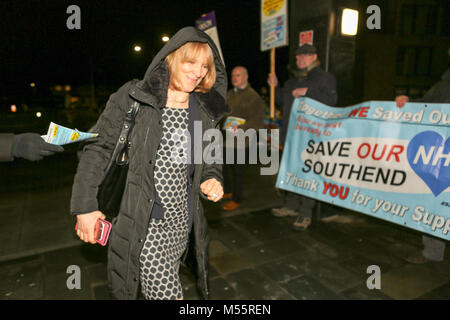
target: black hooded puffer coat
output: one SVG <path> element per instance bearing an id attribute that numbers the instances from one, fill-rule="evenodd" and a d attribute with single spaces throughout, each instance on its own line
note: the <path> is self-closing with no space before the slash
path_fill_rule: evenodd
<path id="1" fill-rule="evenodd" d="M 227 79 L 226 72 L 218 51 L 210 37 L 192 27 L 186 27 L 177 32 L 155 57 L 146 72 L 144 79 L 139 81 L 135 80 L 127 83 L 111 96 L 104 111 L 98 120 L 94 129 L 99 135 L 96 141 L 86 146 L 79 163 L 72 190 L 71 209 L 72 214 L 86 213 L 98 210 L 96 195 L 99 185 L 103 179 L 105 169 L 120 133 L 125 115 L 135 100 L 141 104 L 131 136 L 130 162 L 126 185 L 119 215 L 113 221 L 113 227 L 109 241 L 107 270 L 109 286 L 113 299 L 137 299 L 139 287 L 139 257 L 144 243 L 155 198 L 154 173 L 155 158 L 162 134 L 161 111 L 165 104 L 169 82 L 169 71 L 164 60 L 167 55 L 188 42 L 197 42 L 208 43 L 213 52 L 217 76 L 214 87 L 207 93 L 192 93 L 198 104 L 197 120 L 202 121 L 202 131 L 212 128 L 217 128 L 222 117 L 230 112 L 225 102 L 227 87 Z M 204 298 L 208 299 L 208 257 L 209 239 L 207 233 L 207 224 L 199 197 L 200 193 L 200 184 L 210 178 L 215 178 L 222 183 L 222 165 L 205 164 L 202 159 L 202 164 L 196 164 L 189 196 L 192 202 L 190 213 L 193 221 L 188 249 L 184 256 L 184 260 L 193 270 L 197 277 L 198 287 Z M 209 145 L 205 140 L 203 149 Z"/>

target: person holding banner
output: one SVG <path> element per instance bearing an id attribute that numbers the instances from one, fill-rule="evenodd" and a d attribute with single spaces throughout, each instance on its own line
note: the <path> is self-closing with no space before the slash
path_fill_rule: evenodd
<path id="1" fill-rule="evenodd" d="M 49 156 L 55 154 L 55 152 L 60 152 L 64 151 L 63 147 L 45 142 L 43 138 L 39 134 L 33 133 L 26 133 L 14 135 L 14 134 L 5 133 L 0 135 L 0 161 L 12 161 L 16 158 L 23 158 L 32 161 L 37 161 L 42 160 L 44 156 Z"/>
<path id="2" fill-rule="evenodd" d="M 269 74 L 268 80 L 268 84 L 275 86 L 275 102 L 282 107 L 283 119 L 280 140 L 280 144 L 283 145 L 285 140 L 288 126 L 289 117 L 294 99 L 304 96 L 308 97 L 330 106 L 335 106 L 338 98 L 336 88 L 336 81 L 334 76 L 324 71 L 320 66 L 315 46 L 309 44 L 305 44 L 297 48 L 296 53 L 296 64 L 298 68 L 298 77 L 294 77 L 287 80 L 281 89 L 276 74 Z"/>
<path id="3" fill-rule="evenodd" d="M 433 261 L 440 262 L 444 260 L 445 250 L 446 245 L 445 241 L 426 235 L 422 235 L 423 250 L 406 258 L 405 261 L 415 264 L 423 264 L 429 261 Z M 450 69 L 449 67 L 442 76 L 440 81 L 429 89 L 422 98 L 413 100 L 413 102 L 442 103 L 450 103 Z M 397 96 L 395 100 L 398 107 L 401 108 L 410 100 L 408 96 L 402 95 L 401 96 Z M 449 57 L 450 55 L 450 48 L 449 50 Z"/>
<path id="4" fill-rule="evenodd" d="M 238 163 L 238 158 L 237 154 L 241 152 L 248 156 L 248 149 L 249 143 L 257 143 L 255 134 L 252 142 L 251 137 L 245 141 L 245 145 L 239 146 L 234 143 L 234 135 L 238 134 L 239 141 L 239 129 L 243 130 L 243 133 L 250 129 L 257 131 L 263 128 L 264 124 L 264 111 L 265 105 L 264 101 L 254 89 L 250 85 L 248 81 L 248 72 L 246 68 L 242 66 L 236 66 L 232 71 L 231 80 L 233 87 L 227 94 L 227 102 L 231 109 L 231 113 L 227 119 L 238 117 L 244 122 L 240 125 L 232 124 L 226 130 L 232 131 L 225 136 L 232 138 L 232 141 L 226 140 L 226 144 L 230 143 L 232 145 L 226 145 L 225 152 L 233 152 L 232 163 L 225 162 L 224 171 L 224 188 L 225 190 L 224 199 L 230 199 L 222 208 L 226 211 L 234 210 L 239 207 L 242 199 L 244 180 L 245 182 L 245 163 Z"/>
<path id="5" fill-rule="evenodd" d="M 334 77 L 320 68 L 320 64 L 315 46 L 308 44 L 304 44 L 296 49 L 296 62 L 298 69 L 298 77 L 288 79 L 281 89 L 276 74 L 269 74 L 268 83 L 271 86 L 275 86 L 275 103 L 282 106 L 283 114 L 283 120 L 280 141 L 280 147 L 282 148 L 286 139 L 289 118 L 294 99 L 304 96 L 314 99 L 330 106 L 335 106 L 337 102 L 336 81 Z M 306 230 L 311 223 L 312 214 L 316 201 L 310 198 L 290 192 L 286 192 L 284 206 L 280 208 L 276 208 L 272 209 L 273 215 L 278 217 L 289 216 L 299 216 L 293 225 L 295 230 Z"/>

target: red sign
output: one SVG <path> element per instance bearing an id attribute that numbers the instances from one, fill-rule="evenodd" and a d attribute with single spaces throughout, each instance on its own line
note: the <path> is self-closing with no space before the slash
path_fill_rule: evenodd
<path id="1" fill-rule="evenodd" d="M 305 44 L 309 44 L 313 45 L 313 30 L 307 30 L 309 31 L 300 32 L 299 42 L 299 46 L 301 46 Z"/>

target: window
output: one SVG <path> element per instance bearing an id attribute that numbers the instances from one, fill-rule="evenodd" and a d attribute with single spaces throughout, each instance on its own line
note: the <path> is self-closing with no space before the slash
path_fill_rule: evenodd
<path id="1" fill-rule="evenodd" d="M 412 34 L 413 32 L 414 18 L 414 7 L 411 5 L 404 5 L 402 6 L 401 15 L 401 24 L 400 33 L 405 35 L 408 34 Z"/>
<path id="2" fill-rule="evenodd" d="M 401 86 L 403 87 L 396 87 L 394 90 L 394 96 L 396 97 L 401 95 L 405 95 L 409 97 L 412 100 L 420 98 L 424 96 L 428 89 L 429 88 L 421 87 L 407 87 Z"/>
<path id="3" fill-rule="evenodd" d="M 405 35 L 421 35 L 434 34 L 437 32 L 438 8 L 436 5 L 418 5 L 406 4 L 401 6 L 400 34 Z"/>
<path id="4" fill-rule="evenodd" d="M 429 75 L 431 70 L 431 48 L 429 47 L 424 47 L 420 48 L 417 48 L 416 53 L 416 68 L 415 70 L 417 75 Z"/>
<path id="5" fill-rule="evenodd" d="M 399 47 L 397 53 L 397 75 L 402 76 L 415 76 L 430 75 L 431 67 L 432 47 Z"/>
<path id="6" fill-rule="evenodd" d="M 446 35 L 450 35 L 450 23 L 448 23 L 450 15 L 450 1 L 447 1 L 444 7 L 443 12 L 443 17 L 444 17 L 442 25 L 442 34 Z"/>

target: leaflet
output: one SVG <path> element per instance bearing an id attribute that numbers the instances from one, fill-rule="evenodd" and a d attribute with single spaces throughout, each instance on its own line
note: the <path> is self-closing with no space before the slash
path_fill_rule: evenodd
<path id="1" fill-rule="evenodd" d="M 232 127 L 234 126 L 238 126 L 238 127 L 245 124 L 246 120 L 242 118 L 233 116 L 228 116 L 230 117 L 227 117 L 223 126 L 223 129 L 226 130 L 231 130 L 232 132 Z"/>
<path id="2" fill-rule="evenodd" d="M 52 122 L 51 122 L 48 130 L 47 135 L 41 137 L 48 143 L 59 145 L 63 145 L 78 142 L 92 138 L 98 137 L 98 133 L 88 133 L 79 131 L 76 129 L 70 129 Z"/>

